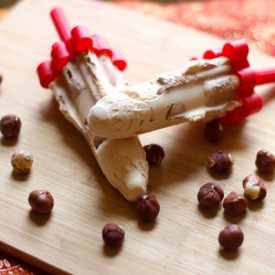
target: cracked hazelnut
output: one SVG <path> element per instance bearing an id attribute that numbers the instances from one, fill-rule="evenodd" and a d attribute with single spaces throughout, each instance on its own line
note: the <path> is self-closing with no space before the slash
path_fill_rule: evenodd
<path id="1" fill-rule="evenodd" d="M 140 197 L 137 202 L 137 214 L 140 220 L 146 221 L 148 222 L 153 221 L 156 219 L 158 215 L 160 210 L 160 206 L 155 196 L 153 195 L 144 195 Z"/>
<path id="2" fill-rule="evenodd" d="M 12 114 L 8 114 L 1 118 L 0 125 L 0 130 L 3 136 L 8 139 L 13 139 L 17 138 L 20 132 L 21 126 L 21 122 L 20 118 L 16 115 Z"/>
<path id="3" fill-rule="evenodd" d="M 222 125 L 218 120 L 214 120 L 207 123 L 204 128 L 204 134 L 207 140 L 212 143 L 215 143 L 222 139 L 224 135 L 224 130 Z"/>
<path id="4" fill-rule="evenodd" d="M 218 206 L 221 202 L 224 196 L 224 194 L 223 190 L 220 185 L 213 183 L 205 183 L 199 190 L 199 191 L 197 195 L 197 199 L 198 199 L 200 205 L 207 208 L 213 208 Z"/>
<path id="5" fill-rule="evenodd" d="M 271 153 L 265 150 L 259 150 L 257 154 L 255 164 L 259 172 L 269 174 L 273 173 L 275 169 L 275 156 Z"/>
<path id="6" fill-rule="evenodd" d="M 238 248 L 242 245 L 244 239 L 244 235 L 242 230 L 239 225 L 233 224 L 228 224 L 219 234 L 219 235 L 218 239 L 221 246 L 226 250 L 234 250 Z"/>
<path id="7" fill-rule="evenodd" d="M 19 174 L 26 174 L 30 172 L 33 162 L 33 158 L 31 154 L 23 150 L 14 153 L 11 158 L 11 163 L 15 172 Z"/>
<path id="8" fill-rule="evenodd" d="M 231 171 L 233 163 L 233 160 L 231 154 L 226 152 L 220 151 L 216 152 L 215 151 L 212 155 L 208 156 L 208 158 L 207 167 L 212 171 L 222 173 L 228 173 Z"/>
<path id="9" fill-rule="evenodd" d="M 54 200 L 51 194 L 51 193 L 46 190 L 33 190 L 30 194 L 28 200 L 31 207 L 34 211 L 39 213 L 42 214 L 46 214 L 50 213 L 54 205 Z"/>
<path id="10" fill-rule="evenodd" d="M 243 195 L 236 192 L 230 192 L 225 198 L 223 202 L 223 207 L 226 213 L 230 215 L 238 215 L 244 212 L 245 212 L 248 203 L 246 198 Z"/>
<path id="11" fill-rule="evenodd" d="M 244 196 L 248 199 L 249 199 L 257 201 L 262 201 L 266 196 L 266 188 L 264 183 L 262 179 L 254 175 L 250 175 L 243 179 Z"/>
<path id="12" fill-rule="evenodd" d="M 163 148 L 159 145 L 155 144 L 150 144 L 143 147 L 145 151 L 146 155 L 146 160 L 151 164 L 159 164 L 163 159 L 165 155 Z"/>
<path id="13" fill-rule="evenodd" d="M 117 225 L 112 223 L 110 223 L 105 225 L 102 231 L 102 236 L 104 241 L 106 245 L 114 247 L 117 247 L 121 245 L 123 241 L 125 233 L 123 229 Z"/>

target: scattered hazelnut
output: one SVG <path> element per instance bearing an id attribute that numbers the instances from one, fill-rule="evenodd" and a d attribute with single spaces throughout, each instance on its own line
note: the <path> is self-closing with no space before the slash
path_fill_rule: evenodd
<path id="1" fill-rule="evenodd" d="M 269 174 L 273 173 L 275 169 L 275 156 L 271 153 L 265 150 L 259 150 L 257 154 L 255 164 L 259 172 Z"/>
<path id="2" fill-rule="evenodd" d="M 16 115 L 12 114 L 8 114 L 8 115 L 3 116 L 0 122 L 0 130 L 3 136 L 8 139 L 13 139 L 17 138 L 20 132 L 21 126 L 21 122 L 20 118 Z"/>
<path id="3" fill-rule="evenodd" d="M 200 188 L 198 193 L 197 196 L 198 200 L 200 205 L 207 208 L 213 208 L 218 206 L 221 202 L 224 196 L 224 194 L 223 190 L 220 185 L 213 183 L 206 183 Z"/>
<path id="4" fill-rule="evenodd" d="M 151 164 L 159 164 L 163 159 L 165 155 L 163 148 L 159 145 L 155 144 L 150 144 L 143 147 L 145 151 L 146 155 L 146 160 Z"/>
<path id="5" fill-rule="evenodd" d="M 242 245 L 244 239 L 244 235 L 242 230 L 239 225 L 233 224 L 228 224 L 219 234 L 219 235 L 218 239 L 220 244 L 224 249 L 229 250 L 234 250 L 238 248 Z"/>
<path id="6" fill-rule="evenodd" d="M 233 160 L 231 154 L 226 152 L 220 151 L 216 152 L 215 151 L 212 155 L 208 156 L 208 158 L 207 167 L 212 171 L 213 171 L 221 173 L 229 173 L 231 170 L 233 164 Z"/>
<path id="7" fill-rule="evenodd" d="M 120 246 L 122 244 L 124 237 L 125 233 L 123 229 L 117 225 L 115 224 L 110 223 L 105 225 L 102 231 L 102 236 L 104 241 L 106 245 L 114 247 Z"/>
<path id="8" fill-rule="evenodd" d="M 11 163 L 15 172 L 19 174 L 25 174 L 29 173 L 33 163 L 33 158 L 31 154 L 23 150 L 18 151 L 20 152 L 16 152 L 12 155 L 11 159 Z"/>
<path id="9" fill-rule="evenodd" d="M 236 192 L 230 192 L 225 198 L 223 202 L 223 206 L 226 213 L 230 215 L 238 215 L 244 212 L 245 212 L 248 203 L 246 198 L 243 195 Z"/>
<path id="10" fill-rule="evenodd" d="M 264 183 L 262 179 L 254 175 L 250 175 L 243 179 L 244 196 L 248 199 L 259 201 L 262 201 L 266 196 L 266 188 Z"/>
<path id="11" fill-rule="evenodd" d="M 224 135 L 224 129 L 221 123 L 217 120 L 212 120 L 205 125 L 204 130 L 204 134 L 207 140 L 212 143 L 215 143 L 222 139 Z"/>
<path id="12" fill-rule="evenodd" d="M 50 213 L 54 205 L 54 200 L 50 192 L 49 192 L 45 190 L 33 190 L 30 194 L 28 200 L 31 207 L 34 211 L 42 214 L 46 214 Z"/>
<path id="13" fill-rule="evenodd" d="M 158 215 L 160 210 L 160 206 L 155 196 L 153 195 L 144 195 L 140 197 L 137 202 L 137 214 L 140 219 L 147 222 L 154 221 Z"/>

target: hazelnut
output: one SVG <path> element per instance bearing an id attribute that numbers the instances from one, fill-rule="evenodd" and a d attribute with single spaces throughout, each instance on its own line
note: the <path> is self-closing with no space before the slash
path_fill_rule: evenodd
<path id="1" fill-rule="evenodd" d="M 144 195 L 140 197 L 137 202 L 137 214 L 138 216 L 141 220 L 151 222 L 149 221 L 154 221 L 158 215 L 160 210 L 160 206 L 155 196 L 153 195 Z"/>
<path id="2" fill-rule="evenodd" d="M 159 145 L 155 144 L 150 144 L 143 147 L 145 151 L 146 155 L 146 160 L 151 164 L 159 164 L 163 159 L 165 155 L 163 148 Z"/>
<path id="3" fill-rule="evenodd" d="M 18 151 L 20 152 L 16 152 L 12 155 L 11 159 L 11 163 L 15 172 L 19 174 L 25 174 L 29 173 L 33 163 L 33 158 L 31 154 L 23 150 Z"/>
<path id="4" fill-rule="evenodd" d="M 244 196 L 249 199 L 258 201 L 262 201 L 266 196 L 266 188 L 264 183 L 262 179 L 254 175 L 250 175 L 243 179 Z"/>
<path id="5" fill-rule="evenodd" d="M 243 195 L 236 192 L 230 192 L 225 198 L 223 202 L 223 206 L 226 213 L 230 215 L 238 215 L 244 212 L 245 212 L 248 203 L 246 198 Z"/>
<path id="6" fill-rule="evenodd" d="M 204 128 L 204 134 L 207 140 L 212 143 L 215 143 L 222 139 L 224 135 L 224 129 L 221 123 L 217 120 L 214 120 L 207 123 Z"/>
<path id="7" fill-rule="evenodd" d="M 123 229 L 117 225 L 112 223 L 110 223 L 105 225 L 102 231 L 102 236 L 104 241 L 106 245 L 114 247 L 120 246 L 122 244 L 124 237 L 125 233 Z"/>
<path id="8" fill-rule="evenodd" d="M 259 150 L 257 154 L 255 164 L 259 172 L 269 174 L 273 173 L 275 169 L 275 156 L 271 153 L 265 150 Z"/>
<path id="9" fill-rule="evenodd" d="M 213 171 L 221 173 L 229 173 L 231 170 L 233 164 L 233 160 L 231 154 L 226 152 L 220 151 L 216 152 L 215 151 L 212 155 L 208 156 L 208 158 L 207 167 L 212 171 Z"/>
<path id="10" fill-rule="evenodd" d="M 54 200 L 50 192 L 49 192 L 45 190 L 33 190 L 29 195 L 29 196 L 28 200 L 31 207 L 34 211 L 42 214 L 46 214 L 50 213 L 54 205 Z"/>
<path id="11" fill-rule="evenodd" d="M 8 115 L 3 116 L 0 122 L 0 130 L 3 136 L 8 139 L 13 139 L 17 138 L 20 132 L 21 126 L 21 122 L 20 118 L 16 115 L 12 114 L 8 114 Z"/>
<path id="12" fill-rule="evenodd" d="M 224 249 L 229 250 L 234 250 L 238 248 L 242 245 L 244 239 L 244 235 L 242 230 L 239 225 L 233 224 L 228 224 L 219 234 L 219 235 L 218 239 L 220 244 Z"/>
<path id="13" fill-rule="evenodd" d="M 200 189 L 197 195 L 198 200 L 200 205 L 207 208 L 213 208 L 218 206 L 221 202 L 224 196 L 224 194 L 223 190 L 220 185 L 213 183 L 205 183 Z"/>

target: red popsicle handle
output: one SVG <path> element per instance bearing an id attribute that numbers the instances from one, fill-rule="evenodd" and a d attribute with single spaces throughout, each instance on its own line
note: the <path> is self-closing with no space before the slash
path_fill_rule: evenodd
<path id="1" fill-rule="evenodd" d="M 94 44 L 93 47 L 93 51 L 97 54 L 105 54 L 112 58 L 113 54 L 112 50 L 110 49 L 109 45 L 105 39 L 100 35 L 99 34 L 96 34 L 92 35 L 92 36 Z"/>
<path id="2" fill-rule="evenodd" d="M 41 86 L 45 88 L 48 88 L 50 83 L 55 79 L 55 75 L 52 64 L 52 63 L 51 59 L 50 61 L 46 61 L 42 63 L 37 67 L 37 71 L 39 78 Z"/>
<path id="3" fill-rule="evenodd" d="M 72 38 L 74 42 L 74 47 L 76 52 L 80 52 L 87 51 L 91 49 L 92 49 L 93 43 L 93 41 L 90 34 L 88 30 L 85 26 L 77 25 L 79 26 L 74 27 L 71 32 Z"/>
<path id="4" fill-rule="evenodd" d="M 275 68 L 271 68 L 269 69 L 265 69 L 255 70 L 256 78 L 256 85 L 264 84 L 268 83 L 275 82 Z"/>
<path id="5" fill-rule="evenodd" d="M 70 57 L 70 55 L 64 42 L 57 42 L 52 45 L 51 57 L 52 55 L 52 63 L 53 69 L 56 75 L 59 75 L 63 69 L 69 61 Z"/>
<path id="6" fill-rule="evenodd" d="M 112 53 L 112 57 L 111 59 L 115 67 L 116 66 L 120 71 L 124 71 L 125 70 L 127 66 L 127 62 L 126 61 L 123 57 L 121 53 L 118 49 L 114 48 L 112 50 L 111 48 L 113 55 Z"/>
<path id="7" fill-rule="evenodd" d="M 60 8 L 55 8 L 51 10 L 50 14 L 56 29 L 58 33 L 61 40 L 66 44 L 67 48 L 72 55 L 73 51 L 73 48 L 71 36 L 71 29 L 66 17 L 62 9 Z"/>

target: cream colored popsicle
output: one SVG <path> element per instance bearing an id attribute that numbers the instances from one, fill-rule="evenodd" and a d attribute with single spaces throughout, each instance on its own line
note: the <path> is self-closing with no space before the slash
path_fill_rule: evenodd
<path id="1" fill-rule="evenodd" d="M 207 121 L 225 115 L 225 113 L 241 105 L 241 104 L 236 98 L 235 93 L 240 84 L 239 79 L 232 72 L 229 59 L 223 57 L 210 60 L 198 60 L 190 61 L 186 66 L 179 70 L 174 72 L 170 72 L 155 76 L 151 81 L 136 85 L 119 87 L 119 92 L 109 94 L 98 101 L 90 110 L 88 116 L 88 128 L 96 135 L 116 139 L 131 137 L 142 133 L 185 122 Z"/>
<path id="2" fill-rule="evenodd" d="M 69 62 L 63 70 L 61 76 L 50 84 L 50 87 L 58 101 L 60 110 L 67 119 L 81 132 L 88 142 L 97 161 L 102 171 L 112 186 L 119 190 L 127 200 L 134 201 L 140 196 L 146 193 L 148 178 L 148 165 L 144 150 L 137 136 L 125 139 L 113 140 L 99 137 L 93 134 L 87 126 L 87 117 L 90 109 L 98 100 L 106 95 L 119 92 L 119 87 L 125 85 L 122 75 L 113 65 L 107 56 L 102 56 L 98 57 L 94 54 L 90 52 L 83 54 L 78 54 L 73 61 Z"/>

